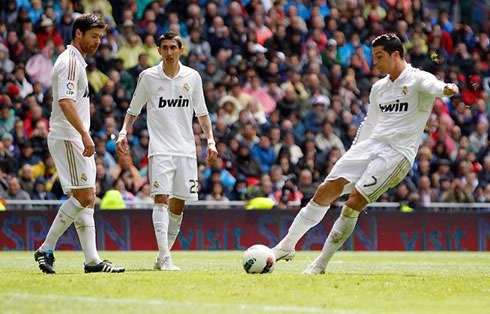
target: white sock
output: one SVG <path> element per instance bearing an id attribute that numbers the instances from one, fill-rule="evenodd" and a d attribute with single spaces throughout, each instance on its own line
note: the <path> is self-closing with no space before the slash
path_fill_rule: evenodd
<path id="1" fill-rule="evenodd" d="M 96 237 L 94 217 L 94 209 L 86 207 L 79 214 L 75 220 L 75 226 L 85 257 L 85 264 L 93 263 L 97 264 L 103 261 L 98 254 L 96 246 Z"/>
<path id="2" fill-rule="evenodd" d="M 288 233 L 284 239 L 278 244 L 278 247 L 284 250 L 294 250 L 297 243 L 309 229 L 316 225 L 321 221 L 328 210 L 331 206 L 322 206 L 311 201 L 304 207 L 303 207 L 295 218 L 292 224 L 289 229 Z"/>
<path id="3" fill-rule="evenodd" d="M 54 251 L 57 241 L 73 222 L 83 208 L 83 207 L 74 197 L 70 197 L 67 201 L 65 201 L 59 210 L 49 230 L 46 238 L 44 242 L 40 247 L 39 250 L 45 252 L 52 250 Z"/>
<path id="4" fill-rule="evenodd" d="M 340 217 L 336 220 L 328 237 L 325 243 L 321 254 L 316 261 L 325 267 L 329 261 L 334 254 L 343 244 L 352 233 L 354 229 L 360 212 L 346 206 L 343 206 L 342 211 Z"/>
<path id="5" fill-rule="evenodd" d="M 177 215 L 169 211 L 169 215 L 168 236 L 168 249 L 171 250 L 179 233 L 183 217 L 183 214 L 179 215 Z"/>
<path id="6" fill-rule="evenodd" d="M 168 240 L 168 230 L 169 222 L 168 205 L 164 204 L 155 204 L 152 215 L 154 228 L 158 246 L 159 250 L 158 258 L 161 259 L 166 256 L 170 255 L 169 251 Z"/>

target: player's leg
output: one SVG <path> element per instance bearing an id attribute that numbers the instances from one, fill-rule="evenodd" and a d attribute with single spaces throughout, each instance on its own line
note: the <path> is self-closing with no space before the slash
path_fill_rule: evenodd
<path id="1" fill-rule="evenodd" d="M 91 199 L 78 198 L 72 196 L 62 204 L 48 232 L 46 239 L 36 252 L 34 256 L 41 270 L 46 273 L 55 273 L 53 264 L 55 259 L 53 254 L 57 241 L 74 221 L 81 211 L 93 201 L 93 194 Z M 73 148 L 69 141 L 48 138 L 48 147 L 56 166 L 62 187 L 65 193 L 69 192 L 72 188 L 76 186 L 79 178 L 76 174 L 76 168 Z"/>
<path id="2" fill-rule="evenodd" d="M 176 176 L 173 182 L 172 193 L 169 203 L 169 225 L 168 234 L 169 250 L 173 247 L 179 233 L 183 217 L 183 214 L 186 200 L 191 200 L 189 201 L 197 200 L 198 185 L 197 164 L 195 158 L 181 157 L 172 157 L 177 167 Z"/>
<path id="3" fill-rule="evenodd" d="M 276 260 L 289 260 L 294 257 L 296 244 L 304 235 L 309 230 L 320 222 L 328 210 L 332 202 L 341 195 L 345 185 L 350 182 L 343 178 L 339 178 L 331 181 L 326 181 L 319 186 L 312 200 L 304 207 L 303 207 L 295 218 L 286 235 L 273 250 Z"/>
<path id="4" fill-rule="evenodd" d="M 292 258 L 295 253 L 294 249 L 301 237 L 310 229 L 316 225 L 322 220 L 329 208 L 331 203 L 341 195 L 352 191 L 354 184 L 361 176 L 370 161 L 372 153 L 371 143 L 367 141 L 357 144 L 340 158 L 335 165 L 331 172 L 322 184 L 318 188 L 313 198 L 297 215 L 286 236 L 273 250 L 277 260 L 288 260 Z"/>
<path id="5" fill-rule="evenodd" d="M 325 243 L 321 255 L 303 272 L 306 274 L 319 274 L 324 273 L 328 262 L 334 254 L 343 244 L 352 233 L 356 225 L 359 214 L 365 207 L 368 203 L 366 199 L 355 189 L 350 195 L 348 200 L 342 208 L 340 216 L 335 222 Z"/>
<path id="6" fill-rule="evenodd" d="M 102 260 L 97 252 L 96 241 L 96 233 L 94 216 L 95 193 L 93 188 L 88 189 L 73 189 L 72 191 L 74 196 L 79 199 L 92 199 L 91 203 L 83 209 L 75 219 L 75 226 L 85 257 L 84 270 L 86 273 L 99 272 L 120 273 L 125 271 L 125 268 L 113 266 L 108 260 Z"/>
<path id="7" fill-rule="evenodd" d="M 149 157 L 149 176 L 151 187 L 151 193 L 154 198 L 154 205 L 152 215 L 153 224 L 158 247 L 158 253 L 154 265 L 154 269 L 163 270 L 179 270 L 178 268 L 174 267 L 171 261 L 170 252 L 168 242 L 169 210 L 168 211 L 169 200 L 169 196 L 175 175 L 176 168 L 170 156 L 158 155 Z"/>
<path id="8" fill-rule="evenodd" d="M 404 178 L 411 168 L 411 163 L 401 154 L 385 144 L 378 148 L 379 152 L 375 159 L 370 162 L 366 170 L 357 182 L 353 191 L 342 209 L 340 217 L 336 221 L 324 245 L 321 255 L 311 264 L 307 268 L 304 273 L 309 274 L 319 274 L 324 273 L 327 265 L 333 255 L 343 244 L 352 233 L 356 225 L 359 214 L 365 207 L 368 203 L 376 201 L 377 198 L 388 189 L 398 184 Z"/>
<path id="9" fill-rule="evenodd" d="M 179 233 L 183 217 L 183 213 L 185 205 L 185 201 L 177 198 L 170 198 L 169 203 L 169 215 L 168 238 L 168 246 L 169 250 L 171 250 Z"/>
<path id="10" fill-rule="evenodd" d="M 97 253 L 96 244 L 95 230 L 94 213 L 94 188 L 90 188 L 86 189 L 73 189 L 72 192 L 74 197 L 78 199 L 84 199 L 87 204 L 76 218 L 74 223 L 82 248 L 85 258 L 85 264 L 97 264 L 103 261 L 102 260 Z"/>

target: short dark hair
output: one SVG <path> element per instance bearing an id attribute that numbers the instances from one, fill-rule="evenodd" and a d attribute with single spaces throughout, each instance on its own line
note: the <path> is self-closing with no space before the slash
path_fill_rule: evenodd
<path id="1" fill-rule="evenodd" d="M 398 35 L 391 33 L 387 33 L 389 34 L 384 34 L 377 37 L 372 41 L 372 47 L 380 46 L 384 47 L 382 48 L 391 55 L 393 52 L 397 51 L 400 53 L 400 57 L 403 58 L 404 56 L 404 50 L 403 45 L 401 41 L 397 36 Z"/>
<path id="2" fill-rule="evenodd" d="M 82 33 L 82 34 L 93 28 L 102 28 L 102 29 L 106 27 L 106 24 L 96 15 L 92 13 L 86 13 L 88 14 L 79 15 L 81 16 L 77 17 L 73 24 L 72 31 L 72 40 L 74 39 L 76 34 L 76 30 L 79 29 Z"/>
<path id="3" fill-rule="evenodd" d="M 174 32 L 170 31 L 168 31 L 161 35 L 158 40 L 158 47 L 160 47 L 162 41 L 165 40 L 174 40 L 177 42 L 179 50 L 181 47 L 182 49 L 182 41 L 179 35 Z"/>

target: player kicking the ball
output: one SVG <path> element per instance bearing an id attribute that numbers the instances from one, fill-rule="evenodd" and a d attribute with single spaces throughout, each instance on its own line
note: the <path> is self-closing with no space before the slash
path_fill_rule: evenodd
<path id="1" fill-rule="evenodd" d="M 350 193 L 348 200 L 342 208 L 340 217 L 336 220 L 320 254 L 305 270 L 304 274 L 323 274 L 332 256 L 343 244 L 353 231 L 359 214 L 367 204 L 376 201 L 378 197 L 388 189 L 395 186 L 404 178 L 411 168 L 427 121 L 431 112 L 435 97 L 442 96 L 451 96 L 459 92 L 456 84 L 446 84 L 427 72 L 416 69 L 404 61 L 404 52 L 402 44 L 395 34 L 383 34 L 372 41 L 374 65 L 384 77 L 373 85 L 370 95 L 370 105 L 367 116 L 360 127 L 351 149 L 340 158 L 326 179 L 318 188 L 312 200 L 298 213 L 287 234 L 273 250 L 277 260 L 289 260 L 293 258 L 297 242 L 308 230 L 320 222 L 334 200 L 346 193 Z"/>
<path id="2" fill-rule="evenodd" d="M 84 58 L 87 54 L 92 55 L 96 52 L 104 33 L 105 25 L 95 14 L 85 14 L 78 17 L 74 22 L 72 30 L 72 45 L 68 45 L 66 50 L 59 56 L 54 66 L 52 74 L 53 98 L 52 112 L 50 120 L 50 132 L 48 138 L 48 147 L 55 163 L 62 187 L 65 193 L 71 192 L 72 196 L 61 206 L 44 242 L 35 253 L 34 258 L 39 264 L 39 268 L 45 273 L 55 273 L 54 264 L 55 259 L 53 252 L 59 238 L 74 221 L 85 257 L 85 272 L 125 272 L 124 268 L 115 267 L 108 261 L 102 261 L 97 252 L 96 245 L 94 214 L 94 208 L 96 173 L 94 154 L 94 143 L 89 134 L 90 120 L 89 88 L 85 69 L 86 65 Z"/>
<path id="3" fill-rule="evenodd" d="M 129 150 L 126 136 L 128 127 L 132 126 L 145 104 L 147 105 L 148 132 L 150 136 L 149 149 L 149 182 L 151 186 L 151 195 L 155 198 L 152 218 L 159 251 L 154 266 L 156 270 L 181 270 L 173 265 L 170 254 L 171 249 L 179 232 L 186 200 L 197 200 L 198 192 L 198 179 L 196 153 L 192 123 L 194 112 L 207 138 L 207 162 L 212 163 L 216 160 L 217 152 L 213 136 L 211 123 L 204 98 L 201 78 L 197 71 L 183 65 L 179 61 L 180 57 L 184 50 L 180 37 L 171 31 L 161 35 L 158 41 L 158 50 L 163 59 L 161 63 L 146 70 L 140 74 L 135 92 L 129 107 L 120 133 L 117 142 L 117 150 L 119 154 L 127 154 Z"/>

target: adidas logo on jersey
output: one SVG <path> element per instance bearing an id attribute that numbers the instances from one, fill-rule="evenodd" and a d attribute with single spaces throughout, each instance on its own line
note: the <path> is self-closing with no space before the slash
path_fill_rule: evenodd
<path id="1" fill-rule="evenodd" d="M 159 100 L 159 108 L 170 107 L 188 107 L 189 105 L 189 99 L 185 99 L 181 96 L 180 95 L 178 99 L 167 99 L 163 97 L 160 97 Z"/>
<path id="2" fill-rule="evenodd" d="M 408 111 L 408 103 L 406 102 L 400 103 L 398 99 L 397 98 L 396 103 L 392 104 L 387 104 L 385 105 L 379 104 L 379 109 L 380 107 L 381 112 L 404 112 Z"/>

